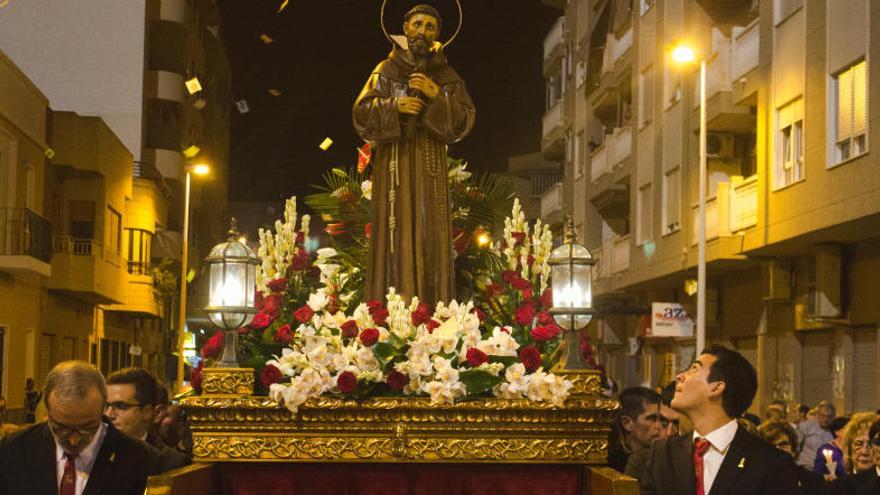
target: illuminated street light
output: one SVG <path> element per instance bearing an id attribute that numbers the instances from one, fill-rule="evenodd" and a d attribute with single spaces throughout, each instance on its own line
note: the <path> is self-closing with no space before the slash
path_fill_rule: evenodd
<path id="1" fill-rule="evenodd" d="M 197 175 L 202 176 L 204 176 L 210 173 L 210 168 L 208 165 L 204 164 L 197 164 L 192 166 L 192 172 Z"/>
<path id="2" fill-rule="evenodd" d="M 698 232 L 698 266 L 697 289 L 696 353 L 700 353 L 705 346 L 706 283 L 706 195 L 707 155 L 706 138 L 707 134 L 706 111 L 706 58 L 700 57 L 700 112 L 699 155 L 699 187 Z M 671 56 L 674 62 L 690 65 L 697 60 L 696 50 L 685 44 L 680 44 L 672 49 Z"/>

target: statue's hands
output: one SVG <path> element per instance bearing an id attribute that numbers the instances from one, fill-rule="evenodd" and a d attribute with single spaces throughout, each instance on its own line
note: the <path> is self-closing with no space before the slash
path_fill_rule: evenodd
<path id="1" fill-rule="evenodd" d="M 435 99 L 439 93 L 439 86 L 424 74 L 419 73 L 415 73 L 410 76 L 409 83 L 409 88 L 415 90 L 419 91 L 431 100 Z"/>
<path id="2" fill-rule="evenodd" d="M 424 103 L 421 99 L 416 97 L 401 96 L 397 98 L 397 107 L 399 114 L 418 115 L 424 107 Z"/>

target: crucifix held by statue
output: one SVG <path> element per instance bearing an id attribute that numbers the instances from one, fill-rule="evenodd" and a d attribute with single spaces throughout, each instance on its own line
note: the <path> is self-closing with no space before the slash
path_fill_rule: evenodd
<path id="1" fill-rule="evenodd" d="M 475 116 L 474 105 L 460 76 L 448 64 L 438 39 L 443 22 L 435 7 L 423 4 L 415 7 L 404 15 L 403 36 L 390 36 L 392 47 L 390 55 L 378 65 L 370 75 L 353 107 L 353 125 L 360 137 L 372 144 L 374 148 L 372 230 L 365 294 L 366 299 L 383 300 L 391 286 L 406 299 L 415 296 L 430 304 L 454 299 L 454 282 L 452 230 L 446 147 L 466 136 L 473 127 Z"/>

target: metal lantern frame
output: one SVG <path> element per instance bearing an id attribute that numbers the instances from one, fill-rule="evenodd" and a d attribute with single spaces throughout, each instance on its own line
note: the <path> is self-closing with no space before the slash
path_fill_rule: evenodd
<path id="1" fill-rule="evenodd" d="M 554 289 L 554 305 L 549 311 L 556 321 L 560 324 L 560 317 L 570 317 L 567 333 L 565 368 L 570 370 L 587 368 L 579 349 L 578 331 L 586 326 L 595 312 L 592 302 L 592 289 L 590 292 L 589 305 L 584 307 L 561 307 L 556 305 L 558 296 Z M 566 226 L 567 230 L 565 246 L 568 246 L 568 256 L 562 259 L 552 257 L 547 261 L 551 268 L 551 280 L 555 273 L 554 267 L 568 265 L 569 287 L 576 283 L 575 266 L 586 266 L 591 267 L 596 264 L 596 259 L 592 257 L 590 252 L 586 247 L 579 245 L 571 216 L 566 215 Z M 581 316 L 589 317 L 584 325 L 576 325 L 576 319 Z M 575 256 L 576 247 L 586 252 L 588 256 Z M 585 286 L 592 284 L 592 277 L 588 269 L 587 280 L 583 281 Z"/>
<path id="2" fill-rule="evenodd" d="M 242 284 L 246 299 L 248 291 L 253 292 L 256 285 L 255 275 L 257 266 L 260 265 L 260 260 L 247 245 L 238 241 L 238 232 L 232 227 L 227 240 L 213 248 L 210 255 L 204 260 L 207 266 L 210 279 L 209 286 L 213 286 L 214 265 L 222 265 L 221 277 L 225 281 L 229 275 L 231 265 L 245 265 L 245 279 Z M 209 306 L 204 309 L 212 323 L 218 327 L 228 330 L 240 328 L 250 323 L 257 311 L 253 306 Z M 248 253 L 242 256 L 229 253 L 233 250 Z M 218 322 L 215 318 L 217 314 L 221 315 Z M 254 267 L 248 269 L 248 264 Z M 221 253 L 217 253 L 219 247 Z"/>

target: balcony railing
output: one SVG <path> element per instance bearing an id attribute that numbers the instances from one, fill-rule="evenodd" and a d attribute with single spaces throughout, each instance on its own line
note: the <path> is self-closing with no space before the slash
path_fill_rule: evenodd
<path id="1" fill-rule="evenodd" d="M 747 178 L 733 177 L 731 182 L 730 201 L 730 228 L 731 232 L 737 232 L 757 225 L 758 209 L 758 191 L 757 174 Z"/>
<path id="2" fill-rule="evenodd" d="M 611 166 L 609 165 L 607 149 L 607 142 L 594 150 L 591 156 L 591 180 L 594 182 L 599 180 L 603 176 L 611 173 Z"/>
<path id="3" fill-rule="evenodd" d="M 632 148 L 632 134 L 630 125 L 624 127 L 616 128 L 611 136 L 611 147 L 609 159 L 609 162 L 612 167 L 616 166 L 630 156 Z"/>
<path id="4" fill-rule="evenodd" d="M 563 124 L 562 107 L 563 107 L 561 98 L 548 110 L 544 114 L 542 122 L 542 138 L 546 140 L 556 130 L 561 128 Z"/>
<path id="5" fill-rule="evenodd" d="M 150 275 L 152 272 L 152 265 L 148 262 L 130 261 L 127 263 L 128 269 L 128 273 L 134 275 Z"/>
<path id="6" fill-rule="evenodd" d="M 548 33 L 544 40 L 544 59 L 546 60 L 550 58 L 554 49 L 555 48 L 564 42 L 565 18 L 564 16 L 560 16 L 555 22 Z"/>
<path id="7" fill-rule="evenodd" d="M 613 239 L 613 246 L 612 273 L 619 273 L 628 269 L 630 265 L 631 236 L 628 234 L 623 236 L 618 236 Z"/>
<path id="8" fill-rule="evenodd" d="M 541 217 L 549 222 L 549 220 L 553 215 L 562 211 L 563 183 L 556 183 L 543 194 L 541 198 Z"/>
<path id="9" fill-rule="evenodd" d="M 753 69 L 757 68 L 759 60 L 760 32 L 757 20 L 744 29 L 740 28 L 733 28 L 732 59 L 732 63 L 731 74 L 733 83 L 737 81 Z"/>
<path id="10" fill-rule="evenodd" d="M 52 239 L 52 252 L 70 254 L 77 256 L 102 256 L 102 245 L 99 241 L 92 239 L 75 238 L 68 236 L 54 236 Z"/>
<path id="11" fill-rule="evenodd" d="M 0 255 L 29 256 L 47 263 L 50 261 L 52 252 L 51 247 L 51 229 L 49 221 L 29 209 L 23 208 L 0 208 Z"/>

